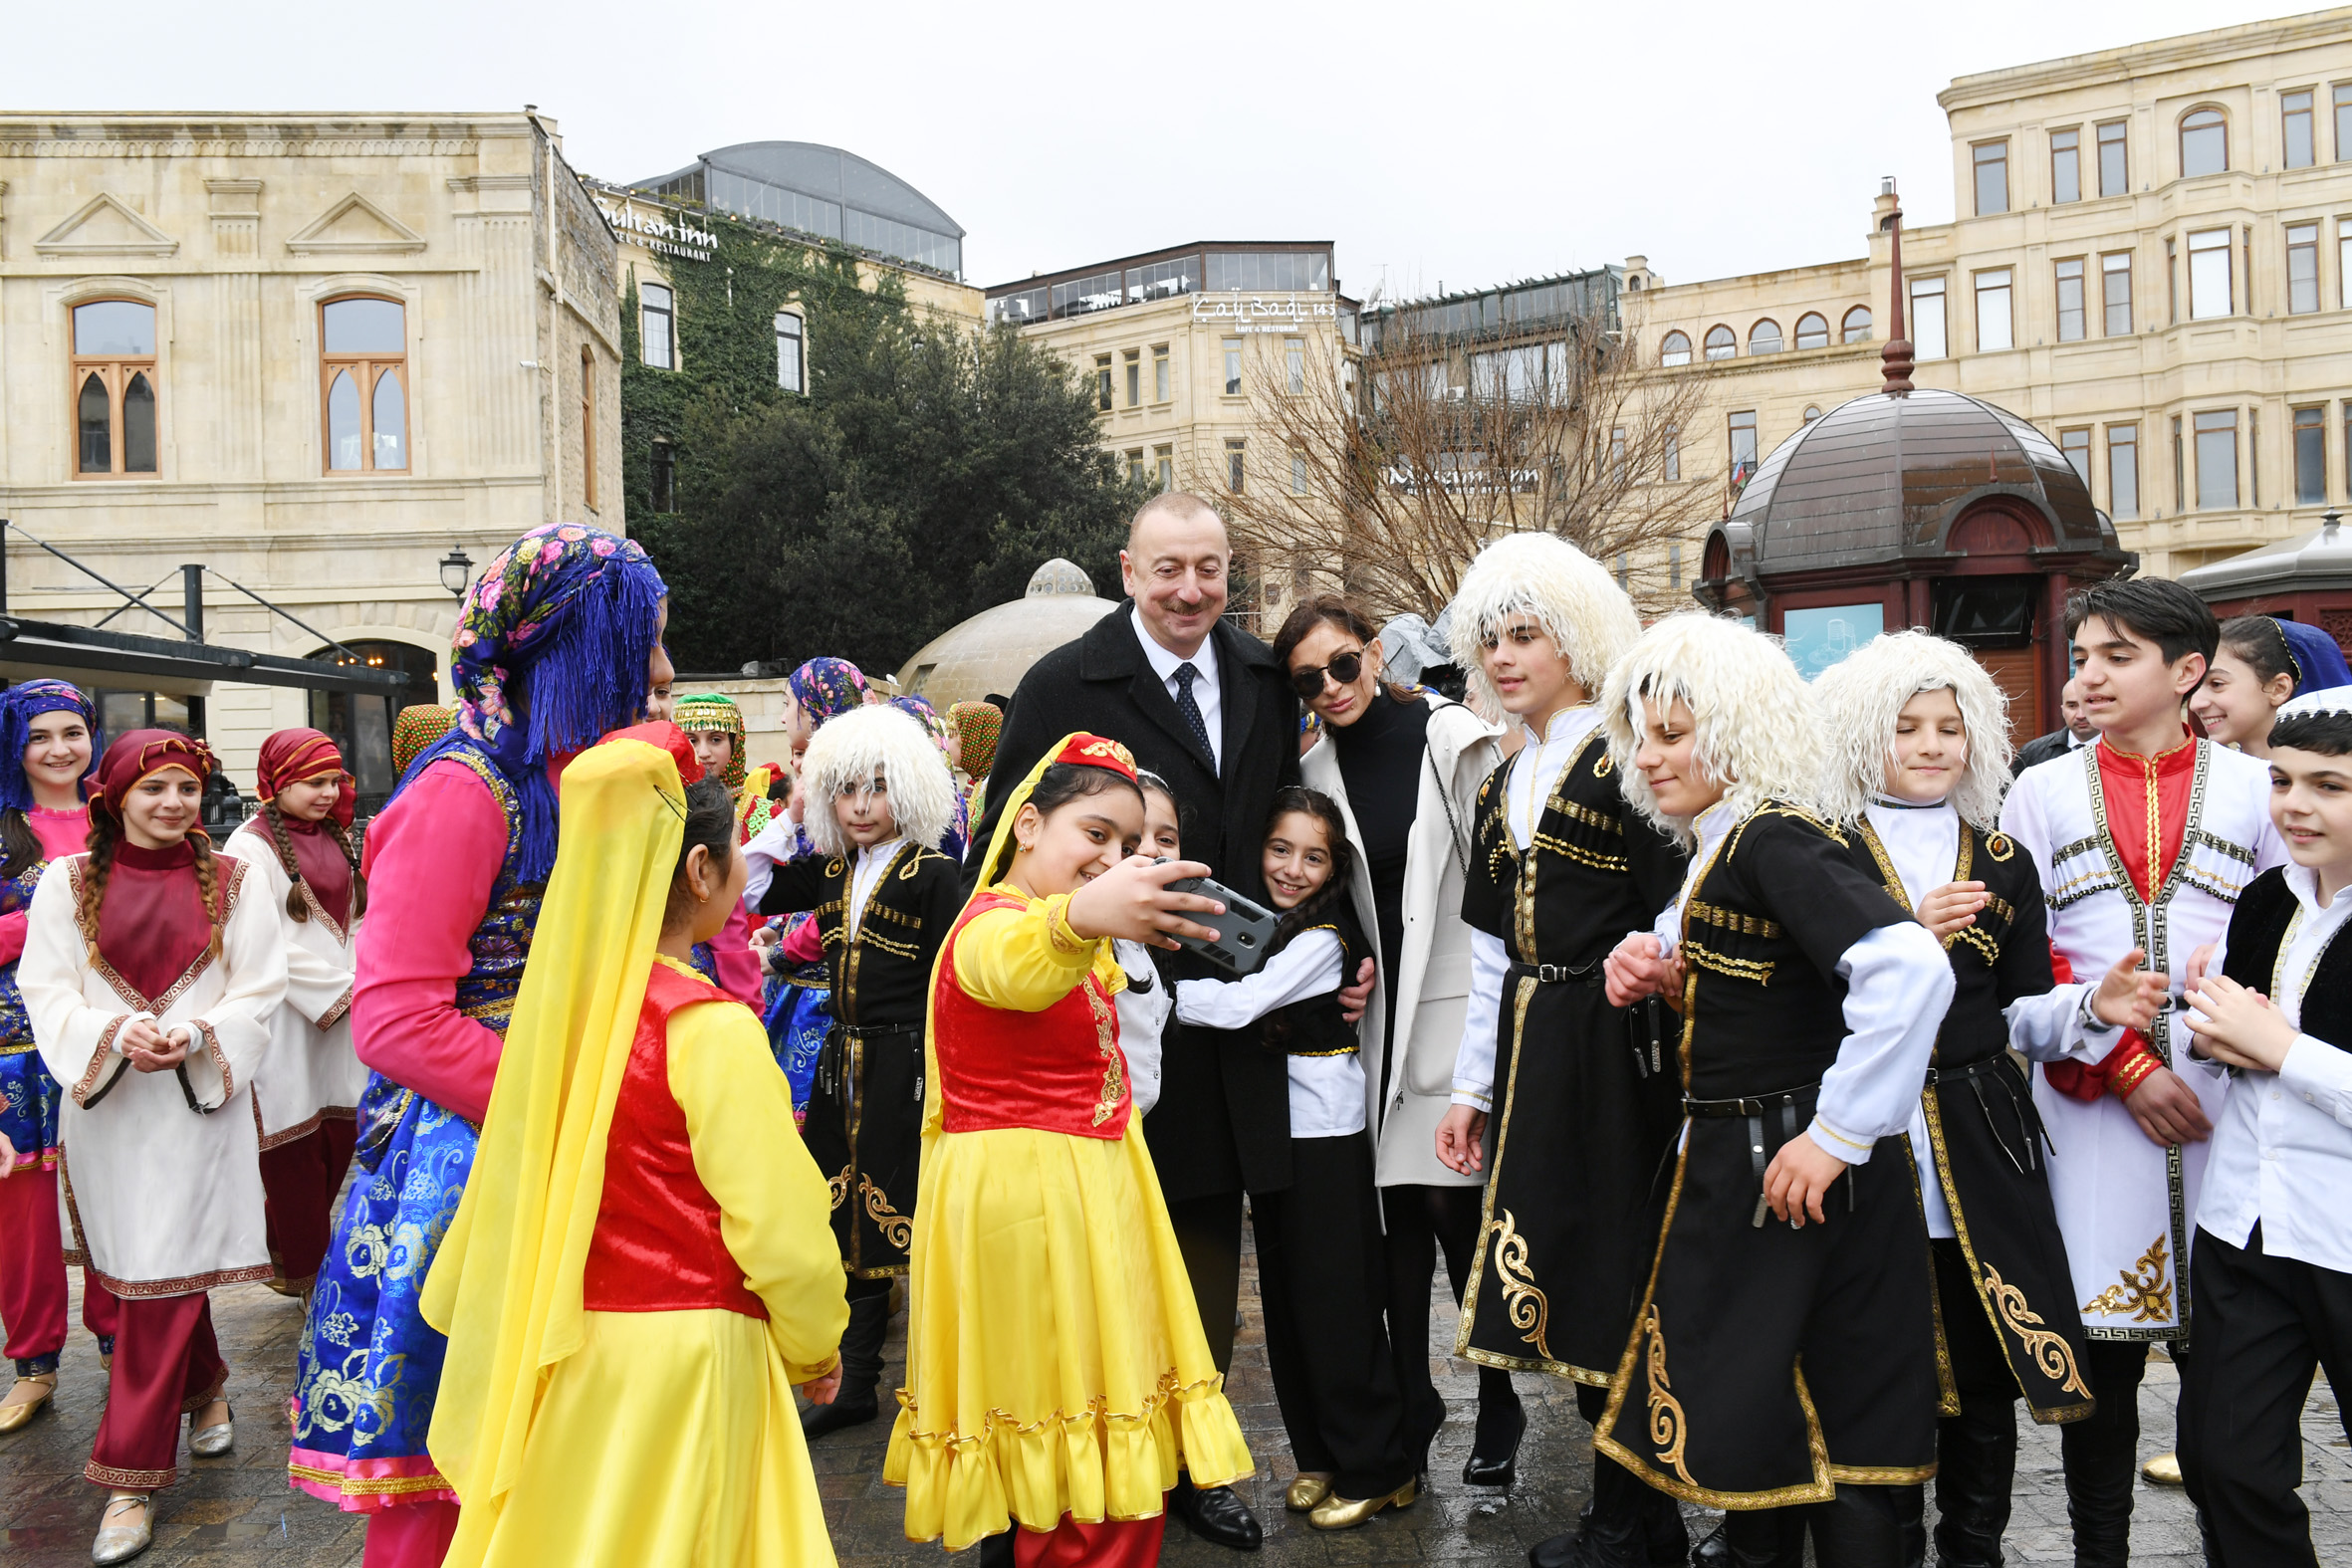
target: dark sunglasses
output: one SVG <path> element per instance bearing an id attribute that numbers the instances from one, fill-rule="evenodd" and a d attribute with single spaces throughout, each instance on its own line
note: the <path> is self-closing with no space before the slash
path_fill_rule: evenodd
<path id="1" fill-rule="evenodd" d="M 1343 653 L 1333 658 L 1328 665 L 1317 668 L 1299 668 L 1293 671 L 1290 678 L 1293 689 L 1302 700 L 1310 700 L 1321 693 L 1326 673 L 1336 684 L 1345 685 L 1357 679 L 1364 665 L 1361 651 Z"/>

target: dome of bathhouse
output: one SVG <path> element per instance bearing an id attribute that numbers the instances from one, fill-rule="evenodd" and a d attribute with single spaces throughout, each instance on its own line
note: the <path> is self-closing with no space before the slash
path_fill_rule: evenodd
<path id="1" fill-rule="evenodd" d="M 1096 596 L 1091 578 L 1073 562 L 1058 558 L 1046 562 L 1035 571 L 1022 598 L 992 607 L 953 626 L 923 646 L 897 672 L 896 679 L 902 690 L 922 696 L 942 712 L 952 703 L 1014 692 L 1022 676 L 1044 654 L 1082 635 L 1118 603 Z"/>

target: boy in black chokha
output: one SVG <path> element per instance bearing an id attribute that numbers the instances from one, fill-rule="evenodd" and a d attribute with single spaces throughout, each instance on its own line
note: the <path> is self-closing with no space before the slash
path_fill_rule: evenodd
<path id="1" fill-rule="evenodd" d="M 762 916 L 814 911 L 829 976 L 831 1024 L 819 1059 L 802 1136 L 831 1188 L 832 1223 L 846 1272 L 850 1317 L 841 1342 L 842 1385 L 833 1403 L 803 1410 L 803 1431 L 811 1438 L 875 1419 L 892 1278 L 906 1274 L 918 1179 L 928 990 L 934 962 L 963 904 L 959 864 L 934 848 L 955 815 L 956 786 L 942 755 L 913 717 L 888 707 L 864 707 L 832 718 L 810 742 L 801 771 L 809 801 L 804 820 L 817 852 L 778 865 L 758 907 Z"/>
<path id="2" fill-rule="evenodd" d="M 2237 899 L 2221 953 L 2194 964 L 2186 1022 L 2195 1039 L 2194 1071 L 2235 1074 L 2216 1122 L 2197 1215 L 2192 1259 L 2197 1349 L 2184 1368 L 2178 1430 L 2183 1477 L 2206 1522 L 2209 1562 L 2219 1565 L 2316 1565 L 2307 1509 L 2295 1490 L 2303 1477 L 2301 1417 L 2316 1367 L 2325 1367 L 2350 1438 L 2342 1392 L 2352 1384 L 2352 1230 L 2343 1205 L 2352 1188 L 2352 945 L 2340 940 L 2352 896 L 2352 687 L 2295 696 L 2278 710 L 2269 738 L 2270 815 L 2293 863 L 2259 875 Z"/>
<path id="3" fill-rule="evenodd" d="M 1809 1533 L 1817 1568 L 1885 1568 L 1923 1558 L 1923 1480 L 1934 1471 L 1938 1394 L 1931 1264 L 1906 1138 L 1955 978 L 1941 947 L 1879 880 L 1861 870 L 1818 806 L 1820 712 L 1777 642 L 1729 620 L 1689 612 L 1657 621 L 1610 671 L 1603 699 L 1613 758 L 1642 813 L 1693 843 L 1692 872 L 1650 931 L 1629 935 L 1606 960 L 1610 1001 L 1665 994 L 1681 1010 L 1685 1133 L 1673 1171 L 1661 1238 L 1595 1439 L 1601 1454 L 1667 1495 L 1729 1510 L 1723 1541 L 1739 1568 L 1797 1568 Z"/>
<path id="4" fill-rule="evenodd" d="M 1681 883 L 1682 849 L 1627 803 L 1595 701 L 1607 669 L 1641 634 L 1634 604 L 1600 564 L 1552 534 L 1514 535 L 1487 547 L 1467 570 L 1451 610 L 1454 654 L 1489 697 L 1525 731 L 1525 745 L 1480 786 L 1461 915 L 1472 931 L 1471 995 L 1455 1065 L 1453 1104 L 1437 1129 L 1438 1158 L 1456 1171 L 1489 1173 L 1455 1352 L 1486 1367 L 1544 1374 L 1573 1384 L 1582 1417 L 1595 1426 L 1656 1238 L 1656 1188 L 1681 1118 L 1671 1013 L 1646 1001 L 1629 1011 L 1602 996 L 1601 961 L 1626 930 L 1647 926 Z M 1591 1508 L 1580 1532 L 1540 1541 L 1529 1554 L 1533 1568 L 1610 1568 L 1685 1558 L 1690 1542 L 1673 1500 L 1641 1487 L 1617 1464 L 1596 1462 Z M 1482 1401 L 1473 1469 L 1507 1470 L 1521 1433 L 1491 1430 L 1498 1420 L 1524 1421 L 1517 1403 Z"/>
<path id="5" fill-rule="evenodd" d="M 2009 767 L 2002 694 L 1967 650 L 1918 630 L 1876 638 L 1818 679 L 1829 761 L 1822 784 L 1823 811 L 1845 837 L 1853 863 L 1903 901 L 1945 948 L 1957 983 L 1909 1135 L 1935 1266 L 1943 1408 L 1938 1437 L 1936 1551 L 1945 1568 L 1999 1568 L 2010 1506 L 2019 1396 L 2037 1424 L 2076 1423 L 2094 1412 L 2081 1322 L 2048 1180 L 2047 1139 L 2013 1050 L 2031 1059 L 2056 1060 L 2084 1041 L 2076 1010 L 2087 1005 L 2099 1019 L 2146 1027 L 2163 996 L 2161 980 L 2122 963 L 2095 987 L 2068 985 L 2062 1007 L 2019 1004 L 2054 992 L 2043 889 L 2033 859 L 1996 825 Z"/>

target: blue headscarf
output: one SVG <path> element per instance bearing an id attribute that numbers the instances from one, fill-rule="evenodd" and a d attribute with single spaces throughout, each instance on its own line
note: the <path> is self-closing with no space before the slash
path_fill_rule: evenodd
<path id="1" fill-rule="evenodd" d="M 2272 617 L 2285 642 L 2296 680 L 2293 695 L 2298 695 L 2352 685 L 2352 669 L 2334 638 L 2319 627 Z"/>
<path id="2" fill-rule="evenodd" d="M 23 754 L 29 742 L 30 723 L 35 717 L 54 712 L 73 712 L 83 717 L 91 737 L 91 762 L 81 782 L 81 793 L 86 800 L 106 746 L 95 702 L 74 685 L 56 679 L 38 678 L 19 682 L 0 694 L 0 809 L 27 811 L 36 804 L 31 784 L 23 765 Z"/>
<path id="3" fill-rule="evenodd" d="M 469 592 L 453 646 L 452 683 L 459 697 L 452 731 L 418 756 L 393 791 L 394 799 L 431 762 L 461 751 L 477 752 L 498 769 L 518 794 L 522 818 L 520 880 L 543 883 L 553 868 L 558 839 L 558 794 L 546 772 L 549 758 L 591 746 L 607 732 L 633 723 L 644 711 L 664 584 L 641 545 L 584 524 L 547 524 L 531 531 L 493 559 Z"/>

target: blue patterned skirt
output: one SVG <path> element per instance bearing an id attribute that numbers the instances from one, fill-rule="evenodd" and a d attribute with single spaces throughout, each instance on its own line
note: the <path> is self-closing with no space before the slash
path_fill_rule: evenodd
<path id="1" fill-rule="evenodd" d="M 828 1009 L 829 990 L 787 982 L 780 984 L 767 1015 L 772 1051 L 791 1086 L 796 1117 L 806 1115 L 818 1059 L 832 1020 Z"/>
<path id="2" fill-rule="evenodd" d="M 428 1270 L 457 1212 L 476 1151 L 477 1129 L 469 1121 L 373 1073 L 358 1106 L 360 1137 L 353 1182 L 313 1291 L 301 1349 L 288 1473 L 294 1485 L 352 1511 L 371 1511 L 404 1502 L 458 1499 L 429 1456 L 426 1447 L 447 1341 L 421 1317 L 420 1298 Z"/>
<path id="3" fill-rule="evenodd" d="M 47 1069 L 28 1032 L 25 1038 L 0 1043 L 0 1132 L 16 1151 L 15 1166 L 20 1169 L 38 1165 L 56 1168 L 62 1096 L 60 1086 Z"/>

